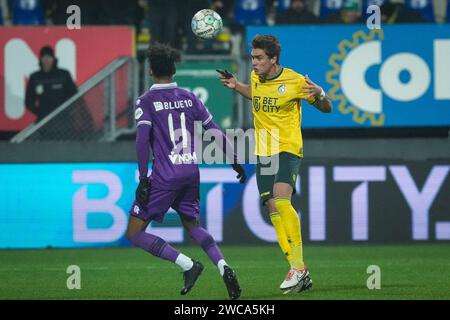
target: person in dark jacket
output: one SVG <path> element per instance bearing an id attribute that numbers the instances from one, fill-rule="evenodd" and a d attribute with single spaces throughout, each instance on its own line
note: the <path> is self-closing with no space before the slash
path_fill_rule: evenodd
<path id="1" fill-rule="evenodd" d="M 319 18 L 310 11 L 308 9 L 306 6 L 305 0 L 292 0 L 291 5 L 289 9 L 277 15 L 275 23 L 277 25 L 289 25 L 310 24 L 314 24 L 319 23 Z"/>
<path id="2" fill-rule="evenodd" d="M 44 46 L 40 51 L 40 70 L 31 74 L 26 91 L 26 108 L 33 113 L 37 117 L 36 122 L 40 121 L 77 92 L 77 88 L 70 74 L 67 70 L 57 68 L 57 59 L 52 48 L 48 46 Z"/>
<path id="3" fill-rule="evenodd" d="M 335 13 L 330 15 L 323 18 L 323 23 L 334 24 L 365 24 L 365 21 L 362 15 L 362 10 L 360 1 L 356 0 L 344 0 L 341 10 Z"/>
<path id="4" fill-rule="evenodd" d="M 380 8 L 381 12 L 381 19 L 382 23 L 388 24 L 399 23 L 423 23 L 427 21 L 417 12 L 406 7 L 404 2 L 397 0 L 391 0 L 389 1 L 385 1 Z"/>

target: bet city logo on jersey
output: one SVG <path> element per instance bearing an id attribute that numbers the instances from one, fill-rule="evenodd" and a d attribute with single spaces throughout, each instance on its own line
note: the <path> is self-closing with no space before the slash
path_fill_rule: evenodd
<path id="1" fill-rule="evenodd" d="M 264 97 L 258 96 L 254 96 L 252 99 L 253 103 L 253 107 L 255 111 L 255 112 L 259 112 L 260 110 L 268 113 L 279 112 L 280 108 L 281 107 L 277 106 L 277 102 L 278 98 Z"/>
<path id="2" fill-rule="evenodd" d="M 395 30 L 388 28 L 366 31 L 360 30 L 353 33 L 350 39 L 344 39 L 338 45 L 338 52 L 331 55 L 329 61 L 330 68 L 326 74 L 326 81 L 333 86 L 327 93 L 337 104 L 337 108 L 344 116 L 351 117 L 352 121 L 360 125 L 379 126 L 390 125 L 394 123 L 407 125 L 409 120 L 419 124 L 425 124 L 424 113 L 434 116 L 433 121 L 439 121 L 440 115 L 450 101 L 450 38 L 443 36 L 425 36 L 418 40 L 416 35 L 406 30 Z"/>

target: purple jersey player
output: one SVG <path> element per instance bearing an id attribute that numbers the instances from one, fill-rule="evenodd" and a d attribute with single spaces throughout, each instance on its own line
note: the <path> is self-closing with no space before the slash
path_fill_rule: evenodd
<path id="1" fill-rule="evenodd" d="M 126 237 L 135 245 L 156 256 L 170 261 L 183 268 L 184 286 L 181 290 L 182 295 L 189 292 L 204 268 L 202 264 L 182 254 L 161 238 L 144 231 L 152 219 L 161 223 L 170 206 L 179 214 L 182 224 L 193 240 L 200 245 L 217 267 L 224 281 L 231 299 L 239 298 L 241 291 L 235 273 L 227 264 L 213 237 L 199 224 L 199 187 L 200 179 L 196 153 L 194 147 L 195 122 L 200 122 L 205 129 L 215 129 L 222 133 L 222 147 L 224 151 L 233 149 L 232 145 L 214 122 L 212 116 L 204 105 L 193 93 L 177 87 L 172 78 L 176 71 L 175 64 L 180 58 L 179 52 L 166 45 L 155 44 L 150 47 L 148 54 L 150 65 L 150 72 L 154 79 L 154 85 L 135 102 L 135 118 L 137 123 L 136 146 L 139 170 L 139 185 L 136 191 L 136 199 L 131 208 Z M 230 159 L 241 183 L 245 183 L 246 175 L 244 168 L 238 162 L 234 152 Z M 154 160 L 151 176 L 148 177 L 149 144 L 152 148 Z"/>

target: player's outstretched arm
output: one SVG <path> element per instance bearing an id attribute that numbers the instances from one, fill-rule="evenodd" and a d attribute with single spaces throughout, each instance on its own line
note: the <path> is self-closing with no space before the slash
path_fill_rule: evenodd
<path id="1" fill-rule="evenodd" d="M 136 132 L 136 150 L 137 158 L 139 173 L 139 178 L 146 178 L 148 173 L 149 149 L 149 139 L 151 127 L 145 124 L 140 124 L 142 125 L 138 125 Z"/>
<path id="2" fill-rule="evenodd" d="M 236 85 L 235 90 L 245 97 L 246 98 L 250 100 L 252 99 L 251 87 L 249 84 L 245 84 L 240 82 L 237 82 Z"/>
<path id="3" fill-rule="evenodd" d="M 235 76 L 229 73 L 222 73 L 221 71 L 219 78 L 223 85 L 227 87 L 236 91 L 246 98 L 250 100 L 251 100 L 251 86 L 238 81 Z"/>
<path id="4" fill-rule="evenodd" d="M 326 113 L 331 113 L 332 111 L 332 103 L 331 98 L 327 95 L 325 94 L 322 99 L 321 101 L 320 98 L 317 99 L 311 104 L 320 111 Z"/>
<path id="5" fill-rule="evenodd" d="M 309 95 L 314 97 L 315 98 L 313 102 L 311 104 L 320 111 L 325 113 L 329 113 L 332 112 L 332 105 L 331 98 L 327 95 L 325 93 L 323 89 L 308 78 L 308 76 L 305 76 L 305 80 L 307 84 L 307 86 L 303 87 L 303 91 Z"/>
<path id="6" fill-rule="evenodd" d="M 149 193 L 149 181 L 147 177 L 148 169 L 149 151 L 148 147 L 149 145 L 150 125 L 142 124 L 138 126 L 136 132 L 136 148 L 138 164 L 139 172 L 139 184 L 135 192 L 136 200 L 143 209 L 145 207 L 148 201 Z"/>
<path id="7" fill-rule="evenodd" d="M 222 150 L 225 155 L 227 159 L 228 163 L 231 163 L 233 170 L 238 174 L 236 177 L 241 184 L 246 182 L 247 176 L 245 169 L 240 163 L 240 161 L 235 151 L 233 145 L 222 130 L 213 120 L 212 120 L 202 127 L 206 130 L 215 130 L 220 133 L 222 139 L 218 141 L 214 141 L 221 146 Z"/>

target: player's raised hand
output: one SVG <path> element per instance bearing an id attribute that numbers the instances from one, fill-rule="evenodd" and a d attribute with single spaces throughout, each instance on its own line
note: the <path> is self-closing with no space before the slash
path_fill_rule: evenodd
<path id="1" fill-rule="evenodd" d="M 235 163 L 237 164 L 232 164 L 232 167 L 235 172 L 239 174 L 235 177 L 240 180 L 238 181 L 242 184 L 245 183 L 245 182 L 247 178 L 246 172 L 244 168 L 241 164 L 239 164 Z"/>
<path id="2" fill-rule="evenodd" d="M 309 79 L 308 75 L 304 75 L 306 76 L 304 77 L 307 84 L 308 85 L 303 87 L 303 92 L 309 95 L 310 96 L 316 96 L 316 97 L 320 96 L 321 92 L 322 92 L 322 88 L 315 83 L 311 80 Z"/>
<path id="3" fill-rule="evenodd" d="M 227 71 L 228 70 L 222 71 L 224 70 L 216 70 L 220 75 L 219 74 L 219 78 L 223 85 L 231 89 L 235 89 L 237 82 L 237 80 L 235 76 Z"/>
<path id="4" fill-rule="evenodd" d="M 145 178 L 140 178 L 139 184 L 136 190 L 136 200 L 141 208 L 145 208 L 148 202 L 149 195 L 150 191 L 150 185 L 149 180 L 146 176 Z"/>

